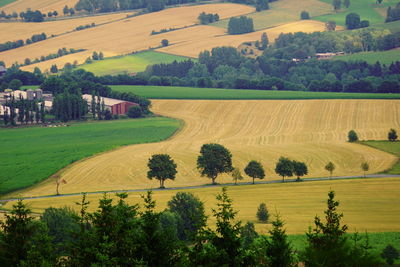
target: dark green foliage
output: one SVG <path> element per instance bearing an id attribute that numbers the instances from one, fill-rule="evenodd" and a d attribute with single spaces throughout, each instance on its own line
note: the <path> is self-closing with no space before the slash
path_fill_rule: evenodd
<path id="1" fill-rule="evenodd" d="M 244 168 L 245 173 L 253 179 L 253 185 L 254 183 L 254 179 L 256 178 L 260 179 L 264 179 L 265 175 L 264 169 L 262 165 L 258 162 L 253 160 L 248 163 L 248 165 Z"/>
<path id="2" fill-rule="evenodd" d="M 269 213 L 268 211 L 265 203 L 261 203 L 258 208 L 256 214 L 257 218 L 260 222 L 267 223 L 269 218 Z"/>
<path id="3" fill-rule="evenodd" d="M 391 141 L 396 141 L 398 137 L 397 133 L 395 129 L 390 129 L 390 131 L 388 133 L 388 140 Z"/>
<path id="4" fill-rule="evenodd" d="M 341 9 L 341 0 L 332 0 L 332 4 L 334 9 L 336 12 Z"/>
<path id="5" fill-rule="evenodd" d="M 263 33 L 261 37 L 261 46 L 259 47 L 261 50 L 265 50 L 268 47 L 269 41 L 268 37 L 266 33 Z"/>
<path id="6" fill-rule="evenodd" d="M 201 24 L 206 25 L 214 22 L 219 21 L 219 15 L 217 14 L 208 14 L 204 12 L 203 12 L 199 14 L 198 19 L 200 23 Z"/>
<path id="7" fill-rule="evenodd" d="M 254 27 L 252 18 L 249 18 L 245 16 L 242 16 L 238 18 L 234 17 L 230 18 L 228 25 L 228 33 L 232 35 L 238 34 L 242 34 L 252 32 L 254 31 Z"/>
<path id="8" fill-rule="evenodd" d="M 164 233 L 165 233 L 167 239 L 173 241 L 173 242 L 177 242 L 179 241 L 178 236 L 178 221 L 179 219 L 176 214 L 167 210 L 160 213 L 159 224 L 160 222 L 160 231 Z"/>
<path id="9" fill-rule="evenodd" d="M 212 179 L 212 183 L 215 184 L 215 180 L 219 174 L 231 172 L 233 170 L 232 163 L 232 155 L 228 149 L 221 145 L 217 144 L 205 144 L 201 147 L 200 154 L 197 160 L 197 166 L 202 176 L 206 176 Z"/>
<path id="10" fill-rule="evenodd" d="M 256 0 L 255 2 L 256 7 L 256 11 L 258 12 L 264 10 L 268 10 L 269 8 L 269 0 Z"/>
<path id="11" fill-rule="evenodd" d="M 164 48 L 165 47 L 169 45 L 169 41 L 167 39 L 163 39 L 161 42 L 161 44 Z"/>
<path id="12" fill-rule="evenodd" d="M 345 23 L 348 29 L 356 29 L 360 27 L 360 16 L 356 13 L 351 13 L 346 16 L 346 21 Z"/>
<path id="13" fill-rule="evenodd" d="M 50 69 L 50 72 L 53 73 L 57 73 L 58 72 L 58 68 L 56 64 L 53 64 Z"/>
<path id="14" fill-rule="evenodd" d="M 278 214 L 273 222 L 272 220 L 273 229 L 269 231 L 270 236 L 267 240 L 265 246 L 266 254 L 266 258 L 268 259 L 269 265 L 267 266 L 278 267 L 285 267 L 296 266 L 296 262 L 295 260 L 292 246 L 289 240 L 285 229 L 283 229 L 284 223 L 280 218 Z"/>
<path id="15" fill-rule="evenodd" d="M 128 112 L 127 114 L 129 118 L 139 118 L 143 116 L 142 111 L 140 107 L 135 105 L 130 107 L 129 106 Z"/>
<path id="16" fill-rule="evenodd" d="M 240 233 L 242 240 L 242 247 L 246 249 L 250 248 L 250 247 L 256 238 L 259 236 L 255 229 L 254 223 L 252 222 L 247 222 L 242 228 Z"/>
<path id="17" fill-rule="evenodd" d="M 87 114 L 87 102 L 83 99 L 81 95 L 77 94 L 73 94 L 66 92 L 56 95 L 53 100 L 52 108 L 52 112 L 55 116 L 56 119 L 61 121 L 66 122 L 70 120 L 80 120 L 83 116 Z"/>
<path id="18" fill-rule="evenodd" d="M 399 251 L 394 247 L 390 244 L 388 245 L 387 245 L 383 251 L 382 250 L 381 257 L 385 260 L 388 265 L 392 265 L 394 264 L 394 260 L 398 259 L 400 256 Z"/>
<path id="19" fill-rule="evenodd" d="M 351 7 L 350 6 L 350 0 L 344 0 L 344 6 L 347 8 Z"/>
<path id="20" fill-rule="evenodd" d="M 207 218 L 205 215 L 204 206 L 203 202 L 197 197 L 190 193 L 184 192 L 178 192 L 168 203 L 168 208 L 172 213 L 176 214 L 177 220 L 177 226 L 178 236 L 180 240 L 189 241 L 193 240 L 197 234 L 199 230 L 206 226 L 206 222 Z"/>
<path id="21" fill-rule="evenodd" d="M 13 90 L 19 90 L 22 85 L 22 82 L 21 81 L 17 79 L 13 79 L 8 85 L 9 88 Z"/>
<path id="22" fill-rule="evenodd" d="M 396 6 L 393 7 L 389 6 L 387 10 L 387 16 L 385 22 L 390 22 L 400 20 L 400 3 L 397 3 Z"/>
<path id="23" fill-rule="evenodd" d="M 353 130 L 350 130 L 348 134 L 348 142 L 355 142 L 359 140 L 358 137 L 357 133 Z"/>
<path id="24" fill-rule="evenodd" d="M 335 164 L 332 162 L 328 162 L 326 166 L 325 165 L 325 170 L 326 170 L 330 173 L 330 177 L 332 177 L 333 172 L 335 169 Z"/>
<path id="25" fill-rule="evenodd" d="M 147 3 L 147 8 L 148 12 L 154 12 L 159 11 L 165 8 L 165 5 L 164 0 L 148 0 Z"/>
<path id="26" fill-rule="evenodd" d="M 160 188 L 165 188 L 164 186 L 164 182 L 167 178 L 168 179 L 174 180 L 177 172 L 176 167 L 177 169 L 177 166 L 173 160 L 169 155 L 165 154 L 155 154 L 149 159 L 148 164 L 149 172 L 148 170 L 147 176 L 150 180 L 153 178 L 155 178 L 160 181 Z"/>
<path id="27" fill-rule="evenodd" d="M 294 161 L 292 162 L 293 166 L 293 174 L 297 176 L 297 180 L 299 181 L 301 177 L 308 174 L 308 168 L 305 162 Z"/>
<path id="28" fill-rule="evenodd" d="M 284 178 L 293 176 L 294 166 L 293 167 L 293 162 L 289 159 L 285 157 L 280 157 L 277 163 L 276 164 L 275 171 L 278 175 L 282 176 L 282 180 L 284 183 Z"/>
<path id="29" fill-rule="evenodd" d="M 303 21 L 304 20 L 310 19 L 310 16 L 308 12 L 306 11 L 302 11 L 300 17 Z"/>

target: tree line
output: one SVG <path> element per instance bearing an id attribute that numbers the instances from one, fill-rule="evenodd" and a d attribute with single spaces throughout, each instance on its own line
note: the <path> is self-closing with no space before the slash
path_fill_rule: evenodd
<path id="1" fill-rule="evenodd" d="M 24 99 L 20 97 L 16 99 L 13 95 L 11 98 L 6 100 L 5 105 L 4 103 L 5 111 L 3 116 L 4 126 L 16 126 L 17 120 L 21 125 L 23 124 L 27 125 L 28 123 L 32 124 L 36 122 L 37 124 L 41 123 L 45 123 L 45 104 L 43 99 L 35 100 L 30 100 Z"/>
<path id="2" fill-rule="evenodd" d="M 276 214 L 271 227 L 267 234 L 260 234 L 255 230 L 254 223 L 239 221 L 226 187 L 216 197 L 216 204 L 211 213 L 217 225 L 212 228 L 208 225 L 203 202 L 196 196 L 191 193 L 179 192 L 170 199 L 164 211 L 156 211 L 156 204 L 151 191 L 141 196 L 142 204 L 127 204 L 128 193 L 118 193 L 115 200 L 106 194 L 99 201 L 97 210 L 89 212 L 89 202 L 84 193 L 81 201 L 77 203 L 79 210 L 79 214 L 69 208 L 47 208 L 38 219 L 33 218 L 30 209 L 20 199 L 1 223 L 0 240 L 0 258 L 5 266 L 231 266 L 280 266 L 287 267 L 302 264 L 306 266 L 378 266 L 382 260 L 392 264 L 398 256 L 398 251 L 390 244 L 382 251 L 381 258 L 371 251 L 368 235 L 347 234 L 348 226 L 342 223 L 343 213 L 338 211 L 339 203 L 335 198 L 335 191 L 329 191 L 324 219 L 317 215 L 314 219 L 314 224 L 306 233 L 305 248 L 299 251 L 295 250 L 287 235 L 284 222 L 280 215 Z"/>
<path id="3" fill-rule="evenodd" d="M 45 33 L 40 33 L 42 34 L 35 34 L 30 38 L 26 39 L 25 43 L 24 44 L 24 40 L 21 39 L 16 41 L 9 41 L 0 44 L 0 52 L 13 49 L 16 48 L 33 43 L 47 39 L 47 37 Z"/>
<path id="4" fill-rule="evenodd" d="M 393 7 L 389 6 L 387 10 L 387 17 L 385 21 L 386 22 L 390 22 L 400 20 L 400 3 L 398 3 Z"/>
<path id="5" fill-rule="evenodd" d="M 252 32 L 254 31 L 254 28 L 253 19 L 245 16 L 241 16 L 237 18 L 235 17 L 230 18 L 228 25 L 228 33 L 232 35 L 241 34 Z"/>
<path id="6" fill-rule="evenodd" d="M 255 7 L 256 7 L 256 11 L 258 12 L 260 11 L 269 9 L 269 3 L 277 1 L 278 0 L 228 0 L 228 2 L 237 3 L 242 4 L 251 5 Z"/>

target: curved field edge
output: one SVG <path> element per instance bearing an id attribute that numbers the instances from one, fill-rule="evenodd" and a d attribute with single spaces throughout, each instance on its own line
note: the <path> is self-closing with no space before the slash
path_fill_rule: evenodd
<path id="1" fill-rule="evenodd" d="M 392 167 L 382 172 L 382 173 L 387 174 L 400 174 L 400 143 L 399 141 L 393 142 L 385 140 L 381 140 L 377 141 L 367 140 L 369 141 L 362 141 L 359 143 L 379 150 L 395 155 L 398 158 Z"/>
<path id="2" fill-rule="evenodd" d="M 270 100 L 311 99 L 400 99 L 400 94 L 386 94 L 364 93 L 319 92 L 293 91 L 282 91 L 260 90 L 230 89 L 208 88 L 185 87 L 167 86 L 147 86 L 125 85 L 111 85 L 112 90 L 123 92 L 131 92 L 144 97 L 155 99 L 193 99 L 212 100 L 216 99 L 227 100 L 254 100 L 261 99 Z"/>
<path id="3" fill-rule="evenodd" d="M 179 129 L 181 122 L 171 118 L 157 117 L 132 120 L 124 120 L 83 123 L 74 123 L 67 127 L 29 127 L 21 129 L 0 129 L 0 140 L 2 144 L 0 168 L 0 195 L 13 191 L 29 187 L 42 181 L 72 163 L 91 156 L 123 146 L 134 144 L 157 142 L 167 139 Z"/>
<path id="4" fill-rule="evenodd" d="M 343 223 L 349 224 L 349 232 L 400 232 L 400 226 L 398 222 L 400 218 L 400 201 L 398 194 L 400 187 L 400 178 L 381 178 L 380 179 L 334 180 L 297 183 L 264 184 L 233 186 L 228 186 L 228 193 L 233 200 L 233 208 L 238 211 L 237 219 L 244 222 L 251 221 L 255 223 L 257 231 L 264 234 L 271 229 L 271 224 L 263 224 L 257 221 L 256 216 L 257 207 L 262 202 L 266 203 L 272 217 L 278 211 L 286 223 L 286 227 L 289 234 L 304 234 L 307 230 L 308 226 L 313 224 L 314 215 L 318 214 L 323 218 L 323 212 L 326 208 L 327 191 L 332 190 L 336 191 L 336 199 L 340 201 L 339 211 L 344 213 Z M 167 206 L 167 202 L 178 192 L 190 192 L 199 197 L 205 204 L 205 208 L 210 226 L 214 226 L 215 220 L 211 215 L 211 208 L 215 208 L 216 204 L 215 195 L 221 191 L 221 187 L 206 187 L 193 189 L 175 190 L 162 190 L 154 191 L 153 196 L 157 203 L 156 210 L 163 211 Z M 41 213 L 48 207 L 61 207 L 68 206 L 78 211 L 80 207 L 73 203 L 80 201 L 81 195 L 76 196 L 64 196 L 50 199 L 40 199 L 24 200 L 34 212 Z M 141 198 L 142 192 L 129 192 L 127 200 L 130 204 L 143 204 Z M 87 199 L 90 203 L 88 210 L 93 211 L 97 208 L 98 200 L 102 198 L 102 194 L 87 195 Z M 4 209 L 10 210 L 15 201 L 11 201 L 4 204 Z M 115 193 L 108 193 L 108 197 L 115 198 Z"/>

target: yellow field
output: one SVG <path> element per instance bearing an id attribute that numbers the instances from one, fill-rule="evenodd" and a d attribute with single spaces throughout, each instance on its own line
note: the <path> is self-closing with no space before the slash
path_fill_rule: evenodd
<path id="1" fill-rule="evenodd" d="M 260 40 L 263 33 L 266 32 L 271 43 L 282 33 L 288 33 L 301 31 L 306 32 L 325 31 L 325 24 L 321 22 L 309 20 L 302 21 L 294 22 L 268 29 L 240 35 L 227 35 L 225 29 L 211 26 L 197 26 L 196 28 L 184 29 L 175 34 L 172 33 L 168 36 L 173 45 L 158 49 L 158 51 L 179 55 L 191 57 L 198 57 L 199 53 L 205 50 L 210 50 L 215 47 L 220 46 L 230 46 L 237 47 L 244 42 L 258 40 Z"/>
<path id="2" fill-rule="evenodd" d="M 44 41 L 27 46 L 7 51 L 1 53 L 1 58 L 8 66 L 15 62 L 22 62 L 28 57 L 32 59 L 55 52 L 61 47 L 80 49 L 87 49 L 90 51 L 102 51 L 105 56 L 111 56 L 125 54 L 135 51 L 147 50 L 150 47 L 156 47 L 160 46 L 161 40 L 170 38 L 170 36 L 180 36 L 180 31 L 169 32 L 165 34 L 149 35 L 154 30 L 158 31 L 162 29 L 176 28 L 180 28 L 196 24 L 198 15 L 202 12 L 211 13 L 218 13 L 221 18 L 226 18 L 249 13 L 254 11 L 253 7 L 235 4 L 221 3 L 223 4 L 213 4 L 173 8 L 154 13 L 147 14 L 96 27 L 82 31 L 74 32 Z M 64 60 L 60 58 L 43 63 L 49 68 L 52 64 L 63 65 L 60 61 Z M 77 55 L 77 59 L 79 63 L 83 63 L 82 57 Z M 189 40 L 193 35 L 190 33 L 184 39 Z M 175 38 L 171 37 L 170 43 L 175 42 Z M 26 69 L 34 68 L 33 64 Z"/>
<path id="3" fill-rule="evenodd" d="M 309 177 L 329 176 L 324 167 L 329 160 L 336 164 L 334 175 L 362 175 L 360 166 L 363 161 L 369 161 L 371 174 L 388 168 L 397 160 L 393 155 L 365 146 L 346 142 L 348 130 L 354 129 L 358 134 L 360 139 L 385 139 L 389 128 L 400 128 L 400 100 L 346 100 L 240 101 L 174 100 L 154 100 L 152 110 L 156 113 L 183 120 L 186 124 L 178 134 L 164 142 L 129 146 L 96 156 L 74 164 L 62 171 L 61 175 L 68 183 L 62 186 L 61 193 L 101 191 L 114 189 L 153 188 L 159 185 L 157 180 L 150 181 L 146 177 L 148 160 L 153 153 L 169 153 L 178 165 L 178 173 L 175 181 L 166 181 L 166 187 L 197 185 L 210 183 L 210 179 L 200 176 L 196 168 L 196 160 L 203 143 L 216 142 L 224 145 L 232 152 L 234 165 L 242 169 L 251 160 L 259 160 L 266 168 L 266 180 L 281 179 L 273 171 L 277 160 L 281 155 L 306 162 L 310 170 Z M 55 194 L 55 181 L 48 180 L 39 185 L 24 192 L 23 196 Z M 231 177 L 227 176 L 218 177 L 217 182 L 232 182 Z"/>
<path id="4" fill-rule="evenodd" d="M 50 11 L 57 11 L 59 15 L 59 16 L 63 16 L 63 9 L 65 5 L 68 5 L 70 8 L 75 6 L 75 4 L 79 1 L 77 0 L 18 0 L 5 6 L 0 9 L 3 10 L 7 13 L 11 13 L 15 11 L 18 13 L 24 11 L 25 11 L 29 8 L 34 11 L 35 10 L 39 10 L 46 13 Z"/>
<path id="5" fill-rule="evenodd" d="M 134 13 L 132 12 L 128 13 L 120 13 L 103 15 L 86 17 L 66 19 L 53 21 L 48 21 L 40 23 L 26 23 L 20 22 L 0 23 L 0 31 L 2 34 L 2 41 L 13 41 L 21 39 L 25 40 L 30 37 L 34 34 L 39 34 L 43 32 L 49 37 L 52 35 L 58 35 L 64 33 L 69 32 L 73 30 L 78 26 L 90 24 L 95 23 L 96 25 L 124 18 L 129 14 L 129 15 Z"/>
<path id="6" fill-rule="evenodd" d="M 233 200 L 234 209 L 239 211 L 237 219 L 244 221 L 255 221 L 257 230 L 261 233 L 265 233 L 271 228 L 271 224 L 261 224 L 257 223 L 255 216 L 258 205 L 262 202 L 266 203 L 271 215 L 277 210 L 286 222 L 288 233 L 304 233 L 309 225 L 313 225 L 313 218 L 317 214 L 323 217 L 323 212 L 326 208 L 327 191 L 335 189 L 336 199 L 340 201 L 339 211 L 344 213 L 344 223 L 348 224 L 351 232 L 357 231 L 362 232 L 375 232 L 400 231 L 400 201 L 398 195 L 400 188 L 400 179 L 392 178 L 380 179 L 312 182 L 262 185 L 234 186 L 229 187 L 228 193 Z M 24 201 L 36 212 L 42 212 L 46 208 L 51 206 L 56 207 L 70 206 L 77 210 L 75 203 L 80 200 L 79 196 L 31 200 Z M 221 187 L 185 190 L 198 196 L 205 204 L 206 212 L 211 215 L 210 209 L 215 207 L 215 195 L 221 192 Z M 170 199 L 177 191 L 154 191 L 154 197 L 157 202 L 157 210 L 163 210 Z M 102 194 L 87 196 L 91 202 L 89 210 L 94 211 L 98 205 L 98 200 Z M 141 193 L 130 193 L 128 199 L 129 204 L 142 203 L 140 197 Z M 216 220 L 209 216 L 209 223 L 212 227 Z M 7 203 L 5 207 L 10 209 L 13 203 Z"/>

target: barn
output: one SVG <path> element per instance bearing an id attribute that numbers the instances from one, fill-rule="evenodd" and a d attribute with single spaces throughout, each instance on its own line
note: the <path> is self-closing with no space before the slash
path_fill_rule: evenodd
<path id="1" fill-rule="evenodd" d="M 107 109 L 111 111 L 112 115 L 116 115 L 126 114 L 131 106 L 139 106 L 139 104 L 127 101 L 104 97 L 100 97 L 100 102 L 104 102 L 106 110 Z M 82 97 L 86 100 L 90 108 L 92 100 L 92 95 L 88 94 L 84 94 Z M 96 99 L 96 103 L 97 101 L 97 97 L 95 97 Z"/>

